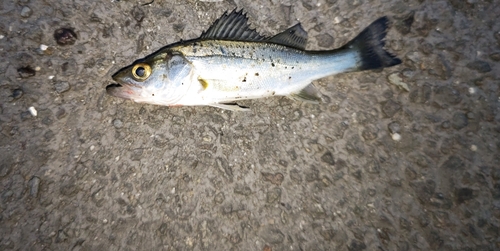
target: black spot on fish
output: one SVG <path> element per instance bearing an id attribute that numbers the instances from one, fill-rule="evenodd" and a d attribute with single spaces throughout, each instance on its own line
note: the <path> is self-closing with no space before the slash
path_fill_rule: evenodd
<path id="1" fill-rule="evenodd" d="M 259 73 L 255 73 L 255 76 L 259 76 Z"/>
<path id="2" fill-rule="evenodd" d="M 289 81 L 291 78 L 291 76 L 289 76 Z"/>
<path id="3" fill-rule="evenodd" d="M 285 69 L 287 69 L 287 66 L 285 66 Z"/>
<path id="4" fill-rule="evenodd" d="M 291 69 L 294 69 L 294 67 L 293 65 Z"/>
<path id="5" fill-rule="evenodd" d="M 271 63 L 272 67 L 275 67 L 275 64 L 273 63 Z"/>
<path id="6" fill-rule="evenodd" d="M 273 97 L 275 95 L 275 91 L 273 91 L 272 93 Z"/>
<path id="7" fill-rule="evenodd" d="M 154 96 L 154 94 L 151 95 Z"/>
<path id="8" fill-rule="evenodd" d="M 246 77 L 244 77 L 244 80 L 243 78 L 242 82 L 246 82 Z"/>

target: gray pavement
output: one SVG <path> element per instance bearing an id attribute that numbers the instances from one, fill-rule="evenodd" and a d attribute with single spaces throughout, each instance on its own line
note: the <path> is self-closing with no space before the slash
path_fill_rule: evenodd
<path id="1" fill-rule="evenodd" d="M 232 1 L 158 0 L 144 6 L 145 1 L 53 1 L 15 0 L 0 3 L 0 250 L 398 250 L 500 250 L 500 23 L 498 19 L 500 5 L 497 0 L 420 0 L 398 1 L 394 0 Z M 315 81 L 325 101 L 317 106 L 279 97 L 241 102 L 252 112 L 232 112 L 209 107 L 189 107 L 171 108 L 133 103 L 106 95 L 105 86 L 112 83 L 111 75 L 119 69 L 169 43 L 198 37 L 223 12 L 235 8 L 246 10 L 253 28 L 265 35 L 273 35 L 300 21 L 309 35 L 308 50 L 325 50 L 342 46 L 378 17 L 388 15 L 394 21 L 387 38 L 387 48 L 403 60 L 403 64 L 383 70 L 343 74 Z M 59 33 L 59 46 L 53 34 L 59 28 L 72 28 L 74 32 Z"/>

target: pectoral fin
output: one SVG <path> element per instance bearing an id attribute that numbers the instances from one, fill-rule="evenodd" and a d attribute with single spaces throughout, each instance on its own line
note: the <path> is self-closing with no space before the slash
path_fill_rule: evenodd
<path id="1" fill-rule="evenodd" d="M 296 93 L 293 93 L 287 97 L 292 98 L 292 99 L 310 103 L 317 104 L 322 100 L 317 89 L 316 88 L 313 84 L 310 84 L 300 91 Z"/>
<path id="2" fill-rule="evenodd" d="M 250 111 L 249 107 L 241 106 L 236 103 L 212 103 L 214 104 L 209 104 L 209 106 L 215 107 L 227 110 L 236 111 Z"/>

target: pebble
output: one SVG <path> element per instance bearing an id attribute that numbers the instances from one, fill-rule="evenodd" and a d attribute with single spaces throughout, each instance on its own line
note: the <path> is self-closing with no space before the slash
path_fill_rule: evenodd
<path id="1" fill-rule="evenodd" d="M 138 22 L 136 23 L 141 23 L 145 17 L 145 13 L 141 8 L 137 6 L 131 10 L 131 14 L 136 21 Z"/>
<path id="2" fill-rule="evenodd" d="M 56 40 L 57 44 L 62 46 L 71 45 L 75 44 L 77 37 L 76 33 L 74 32 L 72 28 L 61 28 L 54 31 L 54 39 Z"/>
<path id="3" fill-rule="evenodd" d="M 464 167 L 465 167 L 465 163 L 458 157 L 454 155 L 452 155 L 442 164 L 441 168 L 456 169 L 454 170 L 461 169 Z"/>
<path id="4" fill-rule="evenodd" d="M 59 109 L 56 113 L 56 118 L 59 119 L 63 118 L 66 114 L 66 112 L 64 108 L 59 108 Z"/>
<path id="5" fill-rule="evenodd" d="M 460 188 L 455 191 L 456 199 L 457 197 L 457 202 L 460 204 L 464 202 L 473 198 L 474 198 L 473 191 L 472 189 L 468 188 Z"/>
<path id="6" fill-rule="evenodd" d="M 395 134 L 391 134 L 392 139 L 395 141 L 400 141 L 401 139 L 401 135 L 398 133 L 393 133 Z"/>
<path id="7" fill-rule="evenodd" d="M 56 92 L 61 93 L 68 91 L 70 88 L 70 87 L 69 83 L 64 81 L 59 81 L 61 82 L 58 82 L 54 85 Z"/>
<path id="8" fill-rule="evenodd" d="M 243 185 L 236 185 L 236 187 L 234 189 L 234 193 L 237 194 L 238 194 L 246 196 L 250 195 L 252 192 L 250 187 Z"/>
<path id="9" fill-rule="evenodd" d="M 414 51 L 410 52 L 406 54 L 406 58 L 407 58 L 413 62 L 415 62 L 415 63 L 420 61 L 420 56 L 418 52 L 417 51 Z"/>
<path id="10" fill-rule="evenodd" d="M 489 72 L 492 70 L 491 67 L 488 62 L 483 61 L 479 60 L 477 60 L 472 62 L 471 62 L 466 65 L 467 68 L 478 71 L 478 72 L 483 73 Z"/>
<path id="11" fill-rule="evenodd" d="M 441 125 L 442 128 L 445 129 L 449 129 L 451 127 L 451 123 L 448 121 L 443 121 Z"/>
<path id="12" fill-rule="evenodd" d="M 366 140 L 372 140 L 377 138 L 378 134 L 378 128 L 375 126 L 371 125 L 367 125 L 363 131 L 362 133 L 362 137 Z"/>
<path id="13" fill-rule="evenodd" d="M 500 52 L 495 52 L 497 53 L 491 53 L 489 56 L 491 60 L 492 58 L 492 60 L 497 62 L 500 61 Z"/>
<path id="14" fill-rule="evenodd" d="M 434 48 L 433 49 L 433 45 L 427 42 L 423 42 L 423 44 L 422 42 L 419 48 L 421 52 L 427 55 L 431 54 Z"/>
<path id="15" fill-rule="evenodd" d="M 400 133 L 401 129 L 401 127 L 399 123 L 397 122 L 391 122 L 388 126 L 388 128 L 391 134 Z"/>
<path id="16" fill-rule="evenodd" d="M 29 118 L 33 116 L 31 115 L 30 111 L 23 111 L 25 112 L 21 112 L 20 116 L 22 121 L 29 119 Z"/>
<path id="17" fill-rule="evenodd" d="M 331 35 L 327 34 L 323 34 L 316 36 L 316 38 L 318 42 L 318 46 L 321 47 L 328 48 L 332 47 L 334 42 L 334 38 Z"/>
<path id="18" fill-rule="evenodd" d="M 17 71 L 21 78 L 28 78 L 36 75 L 36 71 L 29 66 L 25 66 L 27 67 L 18 68 Z"/>
<path id="19" fill-rule="evenodd" d="M 271 183 L 280 186 L 284 179 L 284 175 L 281 173 L 271 173 L 261 172 L 262 175 L 264 180 Z"/>
<path id="20" fill-rule="evenodd" d="M 279 202 L 281 197 L 281 193 L 282 193 L 281 189 L 277 187 L 274 188 L 269 190 L 266 194 L 266 202 L 270 204 L 272 203 Z"/>
<path id="21" fill-rule="evenodd" d="M 119 119 L 114 119 L 113 121 L 113 125 L 115 128 L 119 128 L 118 129 L 123 127 L 123 122 Z"/>
<path id="22" fill-rule="evenodd" d="M 48 49 L 48 46 L 43 44 L 40 45 L 40 50 L 44 51 Z"/>
<path id="23" fill-rule="evenodd" d="M 393 73 L 388 76 L 388 80 L 391 84 L 395 85 L 401 89 L 406 91 L 410 91 L 409 87 L 408 87 L 407 83 L 403 82 L 403 80 L 399 75 L 398 73 Z"/>
<path id="24" fill-rule="evenodd" d="M 321 161 L 333 166 L 334 164 L 335 166 L 335 161 L 333 156 L 331 152 L 329 151 L 327 152 L 326 153 L 322 155 L 321 160 Z"/>
<path id="25" fill-rule="evenodd" d="M 434 98 L 443 106 L 451 105 L 461 103 L 459 102 L 463 99 L 462 98 L 459 91 L 449 86 L 441 86 L 436 90 Z"/>
<path id="26" fill-rule="evenodd" d="M 21 98 L 23 94 L 23 90 L 19 88 L 16 88 L 18 89 L 14 89 L 12 92 L 12 95 L 11 95 L 13 99 L 17 99 Z"/>
<path id="27" fill-rule="evenodd" d="M 34 176 L 29 180 L 28 184 L 30 188 L 30 196 L 34 198 L 37 197 L 39 191 L 40 179 L 39 177 Z"/>
<path id="28" fill-rule="evenodd" d="M 21 16 L 25 18 L 29 17 L 31 16 L 33 12 L 29 7 L 25 6 L 24 6 L 21 11 Z"/>
<path id="29" fill-rule="evenodd" d="M 37 115 L 37 110 L 32 106 L 28 108 L 29 113 L 33 116 L 36 117 Z"/>
<path id="30" fill-rule="evenodd" d="M 475 145 L 471 145 L 470 148 L 470 150 L 475 152 L 476 150 L 477 152 L 478 147 Z"/>
<path id="31" fill-rule="evenodd" d="M 458 112 L 454 114 L 452 119 L 451 121 L 451 125 L 454 129 L 459 130 L 467 126 L 468 124 L 468 118 L 466 114 L 462 112 Z"/>
<path id="32" fill-rule="evenodd" d="M 401 111 L 401 105 L 398 103 L 392 100 L 388 100 L 382 107 L 382 110 L 385 115 L 390 118 L 394 116 L 400 109 Z"/>
<path id="33" fill-rule="evenodd" d="M 347 247 L 348 250 L 351 251 L 358 251 L 365 250 L 367 247 L 365 243 L 355 239 L 351 241 L 351 242 Z"/>
<path id="34" fill-rule="evenodd" d="M 402 35 L 406 35 L 407 34 L 411 31 L 411 27 L 414 21 L 414 19 L 415 11 L 411 11 L 411 12 L 402 17 L 397 18 L 398 20 L 395 25 L 396 30 L 398 30 Z"/>
<path id="35" fill-rule="evenodd" d="M 282 243 L 285 237 L 283 233 L 278 229 L 272 228 L 265 228 L 261 230 L 260 235 L 267 243 L 276 245 Z"/>
<path id="36" fill-rule="evenodd" d="M 142 155 L 144 151 L 144 149 L 142 148 L 137 148 L 133 150 L 131 154 L 131 160 L 138 161 L 140 161 L 142 159 Z"/>
<path id="37" fill-rule="evenodd" d="M 214 202 L 218 204 L 221 204 L 225 199 L 224 193 L 223 192 L 219 192 L 221 193 L 216 194 L 214 198 Z"/>

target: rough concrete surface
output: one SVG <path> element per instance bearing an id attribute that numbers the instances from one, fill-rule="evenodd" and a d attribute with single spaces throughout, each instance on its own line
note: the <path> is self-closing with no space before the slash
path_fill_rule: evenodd
<path id="1" fill-rule="evenodd" d="M 347 1 L 325 0 L 300 1 L 230 0 L 208 1 L 157 0 L 146 6 L 146 1 L 14 0 L 0 3 L 0 250 L 402 250 L 500 250 L 500 89 L 500 3 L 496 0 L 359 0 Z M 280 97 L 241 102 L 252 108 L 251 112 L 231 112 L 209 107 L 190 107 L 172 108 L 134 103 L 109 96 L 105 92 L 105 86 L 112 83 L 111 75 L 121 68 L 169 43 L 196 37 L 224 12 L 236 8 L 246 10 L 253 28 L 265 35 L 272 35 L 300 21 L 309 34 L 308 49 L 323 50 L 341 46 L 377 18 L 386 15 L 394 21 L 387 38 L 387 48 L 403 60 L 403 64 L 383 70 L 344 74 L 316 81 L 325 101 L 320 105 L 307 104 Z M 75 32 L 60 29 L 57 43 L 54 35 L 59 28 L 71 28 Z"/>

